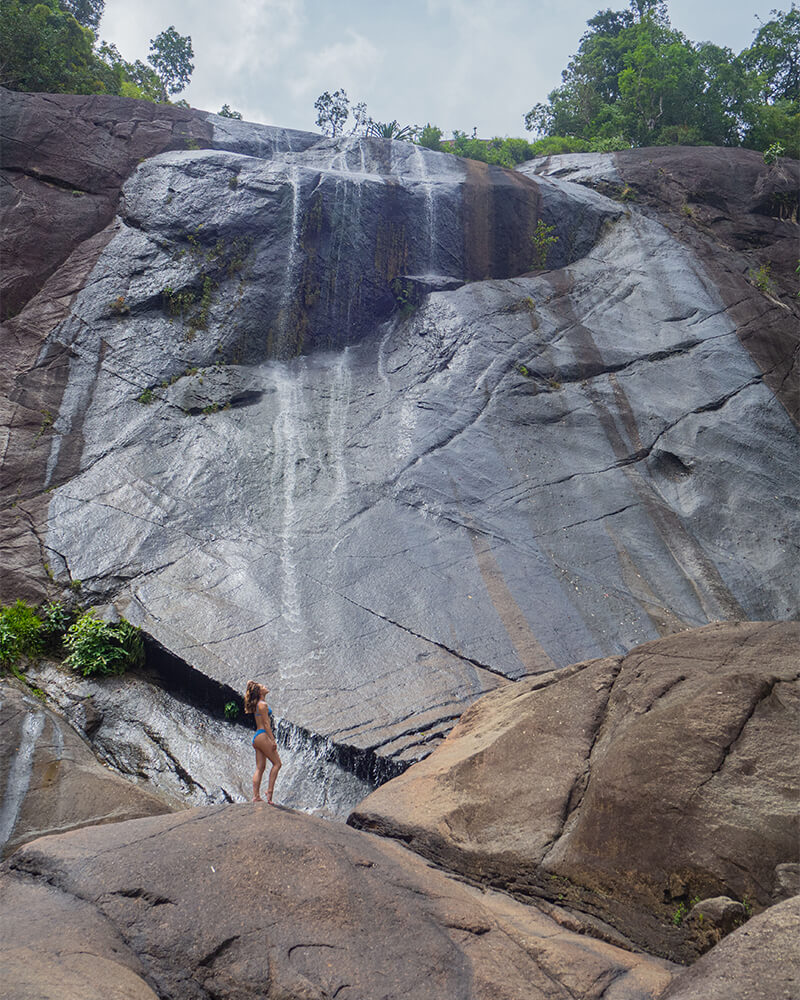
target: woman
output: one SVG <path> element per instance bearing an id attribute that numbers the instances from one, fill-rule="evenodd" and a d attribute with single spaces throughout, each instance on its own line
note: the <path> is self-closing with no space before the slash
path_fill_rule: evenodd
<path id="1" fill-rule="evenodd" d="M 268 779 L 267 802 L 272 804 L 275 782 L 282 763 L 277 751 L 277 743 L 272 732 L 269 709 L 266 700 L 268 688 L 251 679 L 247 685 L 244 703 L 245 712 L 254 714 L 257 727 L 252 743 L 256 756 L 256 771 L 253 777 L 253 801 L 263 801 L 260 795 L 260 787 L 268 759 L 272 765 Z"/>

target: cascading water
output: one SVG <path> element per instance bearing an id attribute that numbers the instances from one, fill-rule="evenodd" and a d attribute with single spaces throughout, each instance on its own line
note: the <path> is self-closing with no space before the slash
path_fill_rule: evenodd
<path id="1" fill-rule="evenodd" d="M 287 349 L 289 338 L 289 324 L 292 312 L 292 306 L 297 279 L 298 245 L 301 201 L 299 183 L 299 173 L 297 167 L 293 165 L 289 167 L 288 181 L 292 191 L 292 203 L 290 231 L 289 235 L 283 293 L 280 308 L 281 326 L 281 342 L 279 346 L 280 353 L 284 353 Z"/>
<path id="2" fill-rule="evenodd" d="M 304 447 L 301 430 L 302 397 L 295 378 L 283 365 L 274 369 L 275 385 L 279 401 L 279 411 L 273 430 L 273 464 L 269 496 L 281 504 L 279 548 L 282 577 L 282 598 L 283 620 L 291 633 L 299 634 L 304 628 L 294 552 L 298 533 L 302 528 L 296 506 L 297 478 L 297 465 L 309 457 Z"/>
<path id="3" fill-rule="evenodd" d="M 118 771 L 186 806 L 250 800 L 255 759 L 251 745 L 252 729 L 243 717 L 229 722 L 187 702 L 185 688 L 178 697 L 147 678 L 134 675 L 97 681 L 83 678 L 43 662 L 29 669 L 28 678 L 47 690 L 48 698 L 78 729 L 82 728 L 81 707 L 90 701 L 99 723 L 87 736 L 99 757 Z M 334 746 L 299 729 L 278 716 L 273 720 L 283 765 L 276 788 L 276 802 L 302 811 L 343 819 L 376 785 L 377 781 L 352 766 L 342 766 Z M 28 787 L 34 745 L 44 724 L 44 715 L 34 715 L 23 723 L 23 736 L 0 812 L 0 844 L 4 829 L 13 829 L 16 813 Z M 225 696 L 220 692 L 216 696 L 220 702 Z"/>
<path id="4" fill-rule="evenodd" d="M 23 721 L 21 739 L 11 765 L 0 808 L 0 848 L 7 842 L 13 831 L 31 780 L 35 746 L 45 724 L 45 715 L 32 713 L 27 715 Z M 61 756 L 57 747 L 56 758 Z M 62 739 L 59 732 L 57 738 Z"/>
<path id="5" fill-rule="evenodd" d="M 436 203 L 434 195 L 434 185 L 429 179 L 426 159 L 421 147 L 414 145 L 414 160 L 420 179 L 420 185 L 424 194 L 427 235 L 427 274 L 437 274 L 436 249 Z"/>

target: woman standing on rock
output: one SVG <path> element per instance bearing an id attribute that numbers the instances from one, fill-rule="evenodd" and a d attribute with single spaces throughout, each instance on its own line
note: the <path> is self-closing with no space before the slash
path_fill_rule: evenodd
<path id="1" fill-rule="evenodd" d="M 245 713 L 254 713 L 257 729 L 251 743 L 256 755 L 256 771 L 253 777 L 253 801 L 263 801 L 260 794 L 260 787 L 268 759 L 272 765 L 268 779 L 267 802 L 272 804 L 274 787 L 278 772 L 283 764 L 277 750 L 277 743 L 272 732 L 269 709 L 265 699 L 268 693 L 267 687 L 251 679 L 247 685 L 244 703 Z"/>

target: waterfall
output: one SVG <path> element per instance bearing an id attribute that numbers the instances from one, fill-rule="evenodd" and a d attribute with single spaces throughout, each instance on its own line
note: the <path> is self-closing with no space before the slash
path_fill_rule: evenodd
<path id="1" fill-rule="evenodd" d="M 292 311 L 292 303 L 295 289 L 297 264 L 300 208 L 300 197 L 298 168 L 295 164 L 289 167 L 289 183 L 292 189 L 292 202 L 291 225 L 287 254 L 283 293 L 280 307 L 281 323 L 281 348 L 285 348 L 288 344 L 288 326 Z"/>
<path id="2" fill-rule="evenodd" d="M 436 229 L 436 210 L 433 184 L 429 178 L 428 167 L 422 148 L 414 145 L 414 158 L 419 176 L 421 179 L 420 183 L 425 199 L 425 213 L 427 228 L 427 274 L 437 274 L 436 263 L 435 241 Z"/>
<path id="3" fill-rule="evenodd" d="M 327 506 L 329 510 L 337 507 L 345 498 L 348 480 L 345 462 L 347 444 L 345 438 L 347 423 L 347 411 L 350 403 L 352 378 L 349 363 L 349 347 L 345 347 L 336 361 L 330 396 L 330 406 L 328 418 L 328 462 L 333 481 L 333 485 Z"/>
<path id="4" fill-rule="evenodd" d="M 33 768 L 33 760 L 36 743 L 44 728 L 45 716 L 43 711 L 26 714 L 22 727 L 20 742 L 11 764 L 0 810 L 0 847 L 4 846 L 13 833 L 24 800 L 29 786 Z"/>
<path id="5" fill-rule="evenodd" d="M 286 369 L 275 367 L 276 388 L 279 402 L 279 410 L 273 428 L 274 455 L 270 486 L 271 496 L 280 501 L 282 508 L 282 514 L 280 519 L 279 556 L 282 575 L 282 596 L 283 618 L 291 633 L 300 634 L 304 628 L 298 584 L 297 568 L 294 551 L 298 535 L 299 514 L 296 508 L 297 484 L 297 465 L 309 457 L 303 446 L 299 415 L 302 404 L 302 396 L 296 380 Z"/>

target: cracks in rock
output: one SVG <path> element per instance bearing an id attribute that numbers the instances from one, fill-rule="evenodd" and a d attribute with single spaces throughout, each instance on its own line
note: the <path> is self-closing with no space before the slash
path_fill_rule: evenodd
<path id="1" fill-rule="evenodd" d="M 27 169 L 17 166 L 8 166 L 5 168 L 9 174 L 19 174 L 30 178 L 34 180 L 52 187 L 56 187 L 74 194 L 78 193 L 81 195 L 92 195 L 96 193 L 82 187 L 75 183 L 67 181 L 49 174 L 46 174 L 34 168 Z"/>
<path id="2" fill-rule="evenodd" d="M 478 668 L 508 681 L 508 676 L 499 670 L 472 658 L 437 641 L 424 636 L 402 624 L 363 605 L 346 595 L 339 594 L 338 596 L 362 610 L 411 635 L 416 638 L 436 647 L 453 656 Z"/>
<path id="3" fill-rule="evenodd" d="M 227 938 L 201 959 L 197 964 L 202 967 L 208 967 L 214 964 L 217 959 L 234 944 L 241 938 L 238 934 Z"/>
<path id="4" fill-rule="evenodd" d="M 193 778 L 171 751 L 162 735 L 156 732 L 147 724 L 143 724 L 142 728 L 145 734 L 161 751 L 171 764 L 173 769 L 178 777 L 187 787 L 191 791 L 198 789 L 208 797 L 207 789 Z"/>
<path id="5" fill-rule="evenodd" d="M 686 681 L 686 675 L 680 675 L 670 681 L 661 688 L 653 697 L 646 707 L 642 710 L 640 714 L 645 714 L 649 713 L 655 704 L 662 699 L 677 686 Z"/>
<path id="6" fill-rule="evenodd" d="M 340 946 L 328 943 L 313 942 L 301 943 L 303 942 L 290 946 L 287 952 L 287 958 L 291 960 L 292 953 L 299 948 L 325 948 L 333 950 L 341 950 Z"/>
<path id="7" fill-rule="evenodd" d="M 543 868 L 548 858 L 556 848 L 568 827 L 577 816 L 590 784 L 592 759 L 595 749 L 604 731 L 608 716 L 608 709 L 614 686 L 622 671 L 623 659 L 620 658 L 612 669 L 611 680 L 602 703 L 597 706 L 592 723 L 592 732 L 591 741 L 585 756 L 584 768 L 576 776 L 565 800 L 558 832 L 554 835 L 552 843 L 540 860 L 538 867 Z"/>
<path id="8" fill-rule="evenodd" d="M 138 887 L 130 889 L 115 890 L 108 894 L 110 897 L 119 896 L 124 898 L 142 900 L 153 907 L 169 904 L 170 905 L 177 905 L 174 901 L 165 896 L 161 896 L 146 890 L 142 887 Z"/>
<path id="9" fill-rule="evenodd" d="M 687 803 L 687 811 L 701 791 L 721 771 L 743 733 L 745 728 L 752 718 L 760 705 L 771 696 L 775 688 L 784 679 L 774 676 L 766 680 L 761 680 L 735 730 L 728 740 L 720 749 L 719 756 L 717 761 L 706 778 L 698 784 L 692 793 Z"/>
<path id="10" fill-rule="evenodd" d="M 261 630 L 281 619 L 280 614 L 258 625 L 216 639 L 193 643 L 175 649 L 176 654 L 177 653 L 199 648 L 204 648 L 228 642 L 246 635 L 252 634 Z"/>

